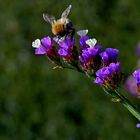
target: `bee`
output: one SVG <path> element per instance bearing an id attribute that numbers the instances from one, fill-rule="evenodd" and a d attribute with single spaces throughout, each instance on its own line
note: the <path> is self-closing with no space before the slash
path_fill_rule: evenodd
<path id="1" fill-rule="evenodd" d="M 72 39 L 75 33 L 75 30 L 71 21 L 67 18 L 71 10 L 72 5 L 69 5 L 63 12 L 61 15 L 61 18 L 57 20 L 55 20 L 55 17 L 44 13 L 43 16 L 43 17 L 46 22 L 51 24 L 52 29 L 52 33 L 58 37 L 60 39 L 67 37 L 65 36 L 70 36 Z"/>

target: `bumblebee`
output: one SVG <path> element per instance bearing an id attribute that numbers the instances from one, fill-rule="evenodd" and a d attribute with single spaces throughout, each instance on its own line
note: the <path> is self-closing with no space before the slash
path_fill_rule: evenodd
<path id="1" fill-rule="evenodd" d="M 61 38 L 65 38 L 66 36 L 70 36 L 72 38 L 74 36 L 75 30 L 71 21 L 67 18 L 71 10 L 71 7 L 73 6 L 69 5 L 64 11 L 62 14 L 60 19 L 56 20 L 55 21 L 55 17 L 44 13 L 43 16 L 43 17 L 46 22 L 51 24 L 52 28 L 52 33 L 57 36 L 57 37 L 61 39 Z"/>

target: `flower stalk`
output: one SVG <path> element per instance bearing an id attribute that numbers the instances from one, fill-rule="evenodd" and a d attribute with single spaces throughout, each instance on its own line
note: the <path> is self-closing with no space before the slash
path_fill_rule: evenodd
<path id="1" fill-rule="evenodd" d="M 102 87 L 102 88 L 106 94 L 107 94 L 112 97 L 113 100 L 111 101 L 121 103 L 134 117 L 140 121 L 140 110 L 138 110 L 138 108 L 133 105 L 127 98 L 116 90 L 110 90 L 106 88 L 103 86 Z M 95 78 L 93 78 L 88 75 L 88 79 L 89 78 L 93 80 Z"/>
<path id="2" fill-rule="evenodd" d="M 111 96 L 113 102 L 117 102 L 122 104 L 132 115 L 140 121 L 140 112 L 122 93 L 118 92 L 118 88 L 122 83 L 124 79 L 124 75 L 121 69 L 121 64 L 117 59 L 119 54 L 119 50 L 114 48 L 106 48 L 104 52 L 102 49 L 102 46 L 100 46 L 95 38 L 91 38 L 86 34 L 88 34 L 88 30 L 81 30 L 77 32 L 77 33 L 79 37 L 79 46 L 77 46 L 75 41 L 74 32 L 71 35 L 70 31 L 67 33 L 66 32 L 70 28 L 66 29 L 62 32 L 60 37 L 58 33 L 57 35 L 56 33 L 54 37 L 47 36 L 41 39 L 36 39 L 32 44 L 32 46 L 35 50 L 35 54 L 38 55 L 46 55 L 51 62 L 57 65 L 54 68 L 66 68 L 74 70 L 80 72 L 84 74 L 95 83 L 100 85 L 103 89 L 105 93 Z M 140 69 L 138 70 L 137 70 L 133 73 L 133 77 L 135 81 L 135 88 L 139 94 L 140 92 Z M 71 12 L 67 10 L 71 10 L 71 6 L 65 11 L 69 12 Z M 45 21 L 49 19 L 49 17 L 45 17 Z M 67 27 L 69 27 L 69 23 L 65 22 L 67 23 Z M 137 127 L 140 127 L 140 124 L 138 124 Z M 65 33 L 64 35 L 62 37 L 62 33 Z M 75 31 L 73 27 L 71 28 Z M 64 26 L 62 25 L 62 27 L 66 27 Z M 54 45 L 54 44 L 54 43 L 58 45 Z M 50 21 L 53 19 L 49 20 Z"/>
<path id="3" fill-rule="evenodd" d="M 116 90 L 115 91 L 115 92 L 118 98 L 121 99 L 121 102 L 126 109 L 136 118 L 140 121 L 140 112 L 134 105 L 133 106 L 131 102 L 130 104 L 130 102 L 126 97 L 121 94 Z"/>

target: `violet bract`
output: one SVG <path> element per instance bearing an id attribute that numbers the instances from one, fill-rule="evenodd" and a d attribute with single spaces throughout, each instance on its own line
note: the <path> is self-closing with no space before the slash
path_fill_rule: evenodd
<path id="1" fill-rule="evenodd" d="M 114 90 L 115 89 L 118 87 L 122 80 L 122 75 L 120 67 L 120 63 L 118 62 L 116 63 L 110 63 L 110 65 L 102 68 L 97 71 L 96 73 L 97 79 L 96 77 L 95 83 L 105 86 L 106 88 Z"/>
<path id="2" fill-rule="evenodd" d="M 66 61 L 73 64 L 74 63 L 77 61 L 78 61 L 78 53 L 77 49 L 75 45 L 75 39 L 68 36 L 69 37 L 64 38 L 66 39 L 62 41 L 58 41 L 60 40 L 56 37 L 53 38 L 56 43 L 58 43 L 58 44 L 60 48 L 58 51 L 58 54 Z"/>
<path id="3" fill-rule="evenodd" d="M 101 58 L 99 54 L 100 54 L 101 50 L 101 46 L 96 45 L 95 47 L 94 47 L 83 49 L 81 55 L 79 56 L 80 62 L 80 63 L 82 66 L 83 70 L 88 71 L 88 70 L 92 72 L 93 73 L 95 73 L 99 68 L 101 64 Z"/>
<path id="4" fill-rule="evenodd" d="M 80 36 L 79 42 L 80 40 L 80 46 L 83 48 L 81 49 L 85 49 L 89 47 L 88 46 L 86 43 L 87 40 L 91 38 L 88 36 Z"/>
<path id="5" fill-rule="evenodd" d="M 137 124 L 136 127 L 139 128 L 140 128 L 140 124 Z"/>
<path id="6" fill-rule="evenodd" d="M 108 66 L 110 63 L 115 62 L 116 64 L 117 60 L 117 59 L 119 52 L 117 49 L 111 48 L 107 48 L 105 51 L 100 54 L 100 55 L 102 58 L 104 66 Z"/>

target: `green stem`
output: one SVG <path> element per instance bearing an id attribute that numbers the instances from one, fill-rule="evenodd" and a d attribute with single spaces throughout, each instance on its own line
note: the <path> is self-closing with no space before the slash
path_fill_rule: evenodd
<path id="1" fill-rule="evenodd" d="M 78 65 L 77 64 L 73 64 L 73 65 L 69 63 L 65 63 L 65 62 L 61 64 L 62 68 L 67 68 L 68 69 L 75 70 L 81 73 L 84 73 L 84 71 L 80 69 Z"/>
<path id="2" fill-rule="evenodd" d="M 121 99 L 123 106 L 135 117 L 140 121 L 140 111 L 133 105 L 132 105 L 128 99 L 117 91 L 115 89 L 115 92 L 119 99 Z"/>
<path id="3" fill-rule="evenodd" d="M 112 91 L 113 90 L 108 90 L 108 89 L 102 86 L 103 89 L 105 93 L 106 93 L 111 96 L 111 97 L 115 99 L 119 99 L 120 103 L 122 103 L 125 108 L 135 117 L 140 121 L 140 111 L 133 105 L 132 105 L 128 99 L 116 90 Z M 68 65 L 64 65 L 61 67 L 70 69 L 75 70 L 75 68 L 76 68 L 78 72 L 84 73 L 84 71 L 83 71 L 76 65 L 73 67 L 72 67 Z M 85 73 L 88 77 L 89 78 L 94 81 L 95 79 L 95 77 L 91 76 L 86 72 Z"/>
<path id="4" fill-rule="evenodd" d="M 140 112 L 134 105 L 133 106 L 131 102 L 130 104 L 130 102 L 126 97 L 121 94 L 116 90 L 112 91 L 107 90 L 104 86 L 103 89 L 106 93 L 114 98 L 115 98 L 120 100 L 120 104 L 121 102 L 125 108 L 136 118 L 140 121 Z"/>

